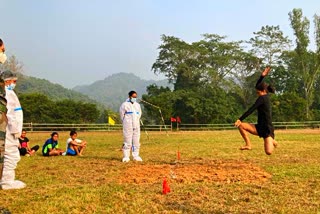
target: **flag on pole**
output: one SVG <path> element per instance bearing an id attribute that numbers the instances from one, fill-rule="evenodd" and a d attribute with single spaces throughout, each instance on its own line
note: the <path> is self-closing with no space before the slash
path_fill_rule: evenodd
<path id="1" fill-rule="evenodd" d="M 181 123 L 181 119 L 178 115 L 176 118 L 177 123 Z"/>
<path id="2" fill-rule="evenodd" d="M 115 125 L 115 122 L 109 115 L 108 120 L 108 124 L 113 125 Z"/>
<path id="3" fill-rule="evenodd" d="M 176 119 L 177 118 L 171 117 L 171 122 L 177 122 Z"/>

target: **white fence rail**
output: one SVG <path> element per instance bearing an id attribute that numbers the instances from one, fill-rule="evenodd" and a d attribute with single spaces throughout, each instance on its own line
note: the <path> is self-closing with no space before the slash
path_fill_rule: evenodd
<path id="1" fill-rule="evenodd" d="M 28 131 L 44 131 L 42 132 L 49 131 L 68 131 L 72 130 L 83 131 L 117 131 L 122 130 L 122 124 L 109 125 L 111 124 L 65 124 L 43 123 L 24 123 L 24 128 Z M 180 124 L 172 123 L 174 124 L 162 125 L 147 125 L 141 126 L 142 131 L 174 131 L 181 130 L 188 131 L 223 130 L 236 129 L 232 124 Z M 302 122 L 275 122 L 273 123 L 276 129 L 283 129 L 306 128 L 320 128 L 320 121 L 306 121 Z"/>

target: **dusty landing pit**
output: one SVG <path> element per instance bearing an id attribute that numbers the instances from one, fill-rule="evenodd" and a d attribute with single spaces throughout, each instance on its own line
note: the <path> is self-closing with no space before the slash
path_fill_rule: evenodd
<path id="1" fill-rule="evenodd" d="M 183 183 L 189 183 L 204 182 L 209 183 L 213 182 L 220 183 L 232 183 L 236 182 L 247 183 L 262 183 L 270 179 L 271 175 L 259 167 L 247 162 L 241 161 L 231 160 L 229 161 L 220 161 L 190 162 L 185 162 L 181 161 L 170 164 L 159 164 L 154 165 L 146 163 L 136 163 L 128 165 L 128 166 L 119 179 L 120 183 L 133 183 L 140 184 L 144 183 L 148 184 L 153 183 L 158 183 L 165 177 L 172 182 Z"/>

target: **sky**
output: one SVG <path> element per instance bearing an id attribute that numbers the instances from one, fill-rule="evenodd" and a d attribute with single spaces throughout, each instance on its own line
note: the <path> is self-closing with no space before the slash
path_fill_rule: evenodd
<path id="1" fill-rule="evenodd" d="M 0 37 L 5 43 L 7 56 L 14 55 L 23 65 L 23 71 L 26 75 L 48 80 L 70 89 L 78 85 L 88 85 L 104 79 L 113 74 L 122 72 L 132 73 L 145 80 L 155 80 L 166 79 L 161 75 L 157 75 L 150 69 L 158 56 L 161 42 L 161 35 L 174 36 L 191 43 L 198 41 L 207 33 L 227 36 L 229 41 L 248 40 L 254 36 L 253 32 L 259 31 L 262 26 L 270 25 L 279 26 L 286 36 L 293 39 L 293 33 L 290 25 L 288 13 L 294 8 L 301 8 L 304 14 L 311 22 L 311 34 L 313 30 L 313 19 L 314 13 L 320 15 L 320 0 L 314 0 L 218 0 L 99 0 L 30 0 L 26 1 L 16 0 L 0 0 L 1 18 Z"/>

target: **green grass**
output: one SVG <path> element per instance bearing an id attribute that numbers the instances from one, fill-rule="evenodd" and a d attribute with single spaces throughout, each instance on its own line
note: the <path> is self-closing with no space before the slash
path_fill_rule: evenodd
<path id="1" fill-rule="evenodd" d="M 181 132 L 170 132 L 168 137 L 165 132 L 149 132 L 149 138 L 143 131 L 141 138 L 141 155 L 144 161 L 140 163 L 130 162 L 125 164 L 121 162 L 122 154 L 120 150 L 122 143 L 122 137 L 121 132 L 82 132 L 78 133 L 79 138 L 88 140 L 88 146 L 83 157 L 42 157 L 40 153 L 33 157 L 22 157 L 16 170 L 16 177 L 28 184 L 25 189 L 8 191 L 0 190 L 0 207 L 8 208 L 12 213 L 140 213 L 320 213 L 320 130 L 300 130 L 276 131 L 276 136 L 279 146 L 271 156 L 265 155 L 263 148 L 263 141 L 257 137 L 252 136 L 253 151 L 242 151 L 238 149 L 243 142 L 237 130 L 227 131 Z M 207 179 L 188 180 L 188 176 L 182 181 L 171 179 L 169 183 L 172 192 L 166 195 L 161 194 L 163 176 L 171 177 L 168 172 L 176 167 L 190 167 L 192 173 L 204 173 L 200 167 L 211 165 L 214 175 L 215 169 L 223 170 L 223 163 L 234 163 L 234 168 L 241 171 L 246 175 L 252 168 L 242 168 L 248 165 L 255 166 L 273 176 L 266 181 L 256 181 L 244 182 L 243 177 L 238 181 L 219 181 Z M 42 144 L 49 137 L 50 133 L 28 133 L 31 145 Z M 68 132 L 61 132 L 59 138 L 60 146 L 65 149 L 65 142 L 68 136 Z M 181 153 L 181 161 L 176 164 L 176 155 L 178 148 Z M 226 177 L 230 172 L 231 168 L 225 168 Z M 150 171 L 141 171 L 142 167 L 150 168 Z M 164 173 L 157 174 L 162 166 Z"/>

